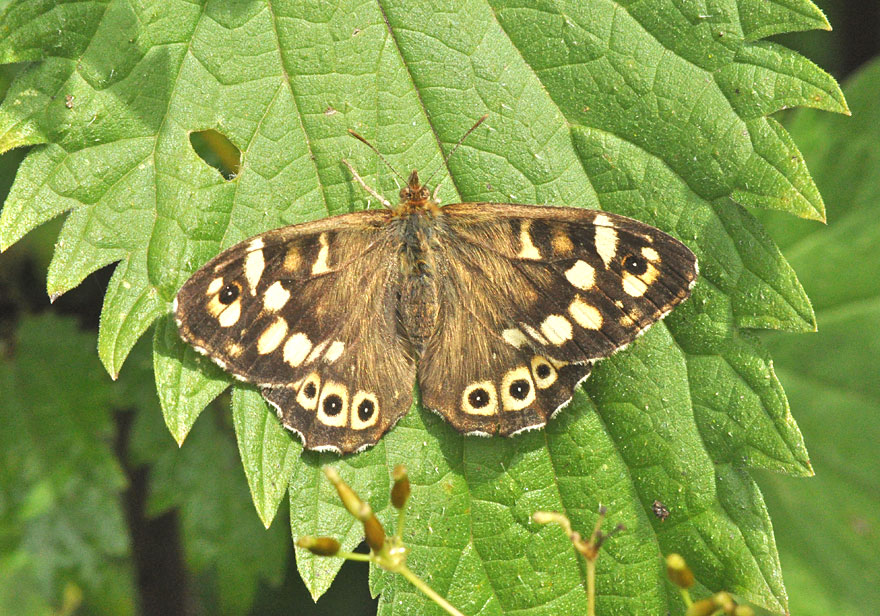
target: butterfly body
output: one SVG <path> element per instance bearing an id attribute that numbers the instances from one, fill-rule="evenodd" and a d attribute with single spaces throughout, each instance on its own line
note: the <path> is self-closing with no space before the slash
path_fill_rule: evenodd
<path id="1" fill-rule="evenodd" d="M 396 208 L 358 212 L 269 231 L 226 250 L 195 273 L 177 293 L 175 312 L 181 336 L 238 378 L 259 385 L 286 427 L 299 434 L 307 448 L 350 453 L 372 445 L 411 408 L 413 382 L 419 381 L 423 405 L 437 412 L 462 433 L 511 435 L 539 427 L 568 402 L 576 385 L 589 375 L 593 362 L 622 348 L 687 297 L 697 275 L 696 258 L 680 241 L 642 222 L 594 210 L 523 205 L 459 203 L 440 207 L 413 171 Z"/>

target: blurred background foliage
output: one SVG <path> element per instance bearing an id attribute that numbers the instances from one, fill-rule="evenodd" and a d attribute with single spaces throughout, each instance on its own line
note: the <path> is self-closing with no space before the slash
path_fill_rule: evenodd
<path id="1" fill-rule="evenodd" d="M 61 220 L 40 227 L 0 257 L 0 516 L 0 614 L 350 614 L 373 614 L 376 607 L 368 592 L 365 567 L 347 564 L 329 592 L 314 606 L 297 574 L 284 515 L 266 532 L 254 512 L 223 399 L 195 427 L 184 448 L 178 449 L 161 420 L 147 345 L 139 344 L 118 381 L 112 382 L 101 367 L 95 351 L 98 316 L 111 268 L 105 268 L 50 306 L 45 291 L 45 275 Z M 804 155 L 827 205 L 829 226 L 763 212 L 758 214 L 797 272 L 815 306 L 820 333 L 811 335 L 764 335 L 808 447 L 817 477 L 802 480 L 764 473 L 759 476 L 774 525 L 793 614 L 797 616 L 880 614 L 880 587 L 875 582 L 880 563 L 880 465 L 876 451 L 880 413 L 880 279 L 876 276 L 880 235 L 877 201 L 880 189 L 880 114 L 875 103 L 880 91 L 880 48 L 880 5 L 874 0 L 816 0 L 835 28 L 833 32 L 809 32 L 777 37 L 777 41 L 803 53 L 842 81 L 854 118 L 807 110 L 782 117 Z M 0 200 L 4 200 L 25 150 L 17 150 L 0 157 Z M 0 95 L 4 94 L 17 66 L 0 66 Z"/>

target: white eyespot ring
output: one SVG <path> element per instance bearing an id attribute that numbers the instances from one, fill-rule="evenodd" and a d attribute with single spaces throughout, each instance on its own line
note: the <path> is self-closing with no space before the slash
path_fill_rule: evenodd
<path id="1" fill-rule="evenodd" d="M 535 385 L 539 389 L 546 389 L 553 385 L 558 378 L 558 374 L 557 369 L 553 366 L 549 360 L 541 356 L 535 355 L 531 361 L 531 372 L 533 376 Z"/>
<path id="2" fill-rule="evenodd" d="M 351 427 L 356 430 L 362 430 L 371 427 L 377 423 L 380 409 L 377 397 L 372 393 L 360 390 L 354 395 L 350 411 L 351 421 Z"/>
<path id="3" fill-rule="evenodd" d="M 535 401 L 536 395 L 534 383 L 529 368 L 525 366 L 521 366 L 507 372 L 502 381 L 501 390 L 502 407 L 504 411 L 518 411 L 526 408 Z"/>
<path id="4" fill-rule="evenodd" d="M 321 379 L 317 372 L 313 372 L 306 377 L 299 389 L 296 399 L 297 403 L 302 407 L 307 410 L 313 411 L 317 408 L 320 392 Z"/>
<path id="5" fill-rule="evenodd" d="M 317 417 L 320 422 L 327 426 L 340 427 L 347 425 L 348 421 L 348 392 L 346 387 L 340 383 L 331 381 L 327 381 L 322 388 L 318 404 Z"/>
<path id="6" fill-rule="evenodd" d="M 463 411 L 469 414 L 487 416 L 495 414 L 498 408 L 497 392 L 493 383 L 489 381 L 475 382 L 464 389 L 460 403 Z"/>

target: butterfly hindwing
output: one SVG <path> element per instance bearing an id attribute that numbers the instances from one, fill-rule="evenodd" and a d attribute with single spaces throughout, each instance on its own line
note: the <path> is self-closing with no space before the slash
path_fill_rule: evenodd
<path id="1" fill-rule="evenodd" d="M 419 378 L 424 404 L 440 413 L 461 431 L 504 435 L 542 426 L 550 415 L 570 400 L 575 385 L 588 376 L 592 362 L 620 350 L 687 296 L 697 273 L 694 254 L 676 239 L 644 223 L 600 211 L 505 204 L 458 204 L 443 207 L 447 222 L 434 267 L 443 273 L 437 330 L 427 344 L 420 363 Z"/>
<path id="2" fill-rule="evenodd" d="M 395 249 L 387 224 L 388 213 L 373 210 L 271 231 L 232 247 L 204 266 L 182 287 L 176 299 L 176 318 L 183 338 L 241 380 L 260 385 L 265 398 L 274 405 L 284 425 L 300 434 L 309 449 L 328 449 L 347 453 L 375 443 L 410 407 L 415 364 L 396 334 L 395 293 L 400 284 Z"/>

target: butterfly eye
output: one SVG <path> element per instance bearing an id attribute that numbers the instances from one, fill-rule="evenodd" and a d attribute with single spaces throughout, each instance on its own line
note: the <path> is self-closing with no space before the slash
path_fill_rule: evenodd
<path id="1" fill-rule="evenodd" d="M 638 276 L 642 275 L 647 271 L 648 265 L 646 260 L 640 257 L 634 255 L 630 255 L 624 258 L 623 264 L 624 268 L 631 274 Z"/>
<path id="2" fill-rule="evenodd" d="M 239 295 L 239 288 L 237 284 L 229 283 L 224 286 L 220 291 L 218 297 L 219 302 L 224 305 L 228 305 L 235 301 Z"/>

